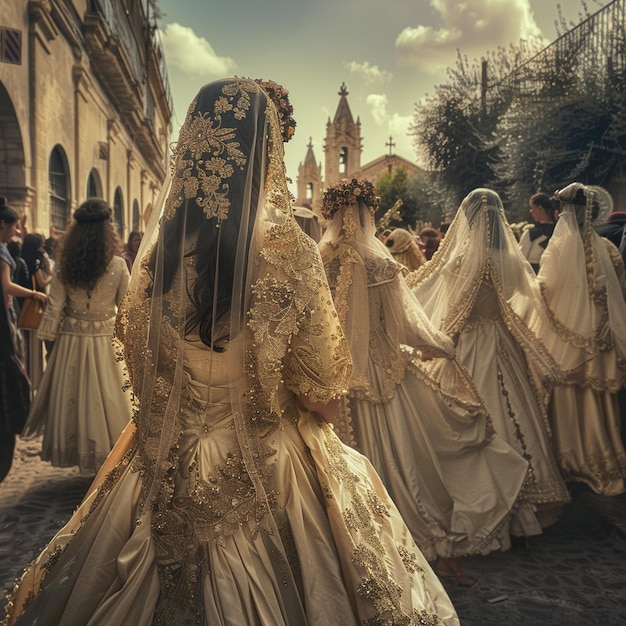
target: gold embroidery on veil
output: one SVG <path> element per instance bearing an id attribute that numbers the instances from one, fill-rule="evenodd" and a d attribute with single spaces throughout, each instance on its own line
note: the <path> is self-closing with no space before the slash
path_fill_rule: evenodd
<path id="1" fill-rule="evenodd" d="M 185 199 L 193 198 L 198 206 L 202 207 L 207 218 L 217 217 L 218 221 L 227 218 L 230 207 L 228 179 L 232 177 L 234 170 L 233 165 L 243 170 L 247 161 L 239 142 L 235 141 L 236 133 L 235 129 L 222 127 L 222 114 L 233 110 L 235 119 L 243 119 L 250 107 L 250 93 L 255 92 L 257 87 L 248 80 L 238 80 L 223 87 L 222 92 L 226 95 L 215 102 L 213 114 L 209 112 L 192 114 L 198 100 L 192 101 L 185 123 L 181 129 L 178 143 L 173 158 L 175 173 L 170 194 L 167 201 L 164 215 L 166 219 L 171 219 Z M 212 156 L 208 159 L 200 159 L 204 154 Z M 240 97 L 232 103 L 238 93 Z M 185 159 L 187 153 L 191 158 Z"/>

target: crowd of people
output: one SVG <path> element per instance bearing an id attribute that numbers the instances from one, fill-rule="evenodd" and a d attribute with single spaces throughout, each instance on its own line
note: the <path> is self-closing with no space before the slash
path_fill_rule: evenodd
<path id="1" fill-rule="evenodd" d="M 19 214 L 0 200 L 2 376 L 2 463 L 12 454 L 16 435 L 42 435 L 42 458 L 62 466 L 74 465 L 96 477 L 79 509 L 26 570 L 7 604 L 5 624 L 363 624 L 459 624 L 441 579 L 447 577 L 465 587 L 475 583 L 463 570 L 462 556 L 507 549 L 553 525 L 570 496 L 567 483 L 575 480 L 608 497 L 625 491 L 626 459 L 621 433 L 620 397 L 626 376 L 626 271 L 618 246 L 596 231 L 599 220 L 612 226 L 613 241 L 622 245 L 623 224 L 605 189 L 578 183 L 529 198 L 533 223 L 517 238 L 508 223 L 500 196 L 490 189 L 473 189 L 460 204 L 451 223 L 415 233 L 400 227 L 377 233 L 374 216 L 380 202 L 372 182 L 347 178 L 325 190 L 319 244 L 303 232 L 311 216 L 293 212 L 282 148 L 295 129 L 287 90 L 272 81 L 226 78 L 204 86 L 192 102 L 175 148 L 170 172 L 145 233 L 132 232 L 123 251 L 108 206 L 102 199 L 89 199 L 78 208 L 53 257 L 46 261 L 44 238 L 22 239 L 22 253 L 32 290 L 15 283 L 18 267 L 6 245 L 18 238 Z M 16 325 L 19 297 L 48 301 L 41 325 L 28 342 L 49 342 L 45 368 L 32 396 L 22 358 L 28 357 Z"/>

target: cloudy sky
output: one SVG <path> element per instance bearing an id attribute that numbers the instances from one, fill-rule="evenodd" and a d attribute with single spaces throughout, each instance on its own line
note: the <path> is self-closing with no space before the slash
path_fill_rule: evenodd
<path id="1" fill-rule="evenodd" d="M 297 125 L 296 134 L 286 147 L 287 172 L 296 181 L 298 164 L 303 160 L 311 137 L 317 162 L 323 161 L 323 144 L 327 121 L 336 110 L 340 85 L 345 82 L 349 92 L 348 100 L 354 117 L 360 117 L 364 148 L 362 164 L 389 151 L 385 144 L 392 135 L 395 153 L 411 160 L 416 160 L 407 132 L 416 101 L 433 92 L 434 86 L 446 81 L 446 68 L 454 65 L 458 48 L 471 59 L 479 59 L 485 52 L 524 38 L 541 37 L 548 43 L 557 37 L 558 5 L 567 22 L 578 23 L 584 10 L 581 0 L 454 0 L 232 0 L 208 3 L 204 0 L 158 0 L 163 16 L 160 23 L 174 103 L 173 140 L 177 135 L 188 105 L 203 84 L 224 76 L 235 75 L 275 80 L 289 89 Z M 587 0 L 591 14 L 609 0 Z"/>

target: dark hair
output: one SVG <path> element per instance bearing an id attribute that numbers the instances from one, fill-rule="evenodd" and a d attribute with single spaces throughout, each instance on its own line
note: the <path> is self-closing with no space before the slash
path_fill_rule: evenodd
<path id="1" fill-rule="evenodd" d="M 12 258 L 15 259 L 22 256 L 22 244 L 18 239 L 13 239 L 7 243 L 6 246 Z"/>
<path id="2" fill-rule="evenodd" d="M 23 238 L 22 253 L 22 257 L 26 262 L 31 276 L 37 272 L 44 264 L 44 260 L 43 253 L 38 249 L 45 244 L 45 238 L 43 235 L 36 233 L 29 233 Z"/>
<path id="3" fill-rule="evenodd" d="M 131 241 L 136 237 L 142 238 L 142 233 L 139 231 L 132 230 L 129 234 L 127 241 L 127 245 L 130 245 Z"/>
<path id="4" fill-rule="evenodd" d="M 245 202 L 250 204 L 250 218 L 247 235 L 249 242 L 255 219 L 255 211 L 262 185 L 260 168 L 254 165 L 251 198 L 243 198 L 247 173 L 236 170 L 231 179 L 230 189 L 231 203 L 228 217 L 218 223 L 216 218 L 207 219 L 202 207 L 198 205 L 195 198 L 185 199 L 181 196 L 181 203 L 173 218 L 165 221 L 163 237 L 163 292 L 167 292 L 171 287 L 180 262 L 182 235 L 197 233 L 197 247 L 186 253 L 186 257 L 194 259 L 197 277 L 191 291 L 188 295 L 195 309 L 187 318 L 185 332 L 197 331 L 203 343 L 218 352 L 224 349 L 221 344 L 230 337 L 212 337 L 212 326 L 231 311 L 237 248 L 239 239 L 242 213 L 239 209 Z M 253 132 L 248 132 L 247 126 L 258 122 L 246 117 L 237 122 L 240 144 L 239 149 L 245 154 L 250 154 L 249 163 L 261 164 L 264 159 L 263 150 L 264 134 L 260 132 L 255 137 Z M 195 111 L 207 111 L 215 96 L 216 87 L 220 92 L 225 81 L 218 81 L 205 86 L 198 94 Z M 258 96 L 261 100 L 258 110 L 259 119 L 265 117 L 267 95 L 260 89 Z M 196 161 L 190 151 L 183 158 Z M 157 246 L 152 257 L 151 264 L 154 269 Z M 243 267 L 247 267 L 248 258 L 242 259 Z M 215 276 L 217 267 L 220 275 Z M 214 311 L 214 297 L 216 302 Z"/>
<path id="5" fill-rule="evenodd" d="M 48 255 L 51 259 L 56 259 L 56 253 L 58 246 L 58 239 L 55 237 L 48 237 L 45 241 L 44 246 L 46 251 Z"/>
<path id="6" fill-rule="evenodd" d="M 542 207 L 549 216 L 552 216 L 552 212 L 554 209 L 554 204 L 550 196 L 546 193 L 540 192 L 541 193 L 536 193 L 530 197 L 529 202 L 532 204 Z"/>
<path id="7" fill-rule="evenodd" d="M 90 198 L 78 207 L 73 215 L 74 221 L 67 230 L 61 242 L 61 250 L 59 255 L 60 279 L 64 284 L 78 288 L 93 289 L 97 281 L 105 272 L 107 267 L 114 255 L 120 251 L 121 244 L 111 218 L 112 210 L 104 200 L 97 198 Z"/>
<path id="8" fill-rule="evenodd" d="M 420 232 L 419 235 L 420 239 L 421 237 L 426 235 L 433 236 L 437 236 L 437 231 L 433 228 L 429 227 L 425 227 L 427 228 L 423 228 Z"/>
<path id="9" fill-rule="evenodd" d="M 0 221 L 9 224 L 13 224 L 18 221 L 20 216 L 17 210 L 16 210 L 8 204 L 7 198 L 4 196 L 0 196 Z"/>

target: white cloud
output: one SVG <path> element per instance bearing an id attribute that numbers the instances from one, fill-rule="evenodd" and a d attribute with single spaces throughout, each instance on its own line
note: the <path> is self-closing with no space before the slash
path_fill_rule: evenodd
<path id="1" fill-rule="evenodd" d="M 370 84 L 376 82 L 387 82 L 392 79 L 392 75 L 389 71 L 382 70 L 376 65 L 372 65 L 367 61 L 360 63 L 356 61 L 345 62 L 345 66 L 349 69 L 351 73 L 360 76 L 365 80 L 366 84 Z"/>
<path id="2" fill-rule="evenodd" d="M 175 68 L 188 75 L 206 77 L 218 77 L 230 75 L 238 66 L 231 57 L 219 56 L 208 41 L 194 32 L 192 28 L 174 22 L 166 25 L 162 33 L 162 38 L 169 71 Z"/>
<path id="3" fill-rule="evenodd" d="M 393 149 L 394 153 L 401 154 L 410 159 L 414 158 L 412 145 L 412 141 L 408 134 L 410 124 L 412 123 L 412 116 L 403 116 L 396 113 L 390 114 L 387 109 L 388 101 L 388 97 L 384 94 L 369 94 L 366 99 L 366 103 L 375 122 L 379 127 L 384 128 L 391 138 L 394 144 Z M 381 145 L 380 152 L 388 150 Z"/>
<path id="4" fill-rule="evenodd" d="M 387 107 L 388 99 L 386 95 L 382 94 L 371 94 L 366 97 L 366 103 L 375 122 L 381 127 L 388 120 Z"/>
<path id="5" fill-rule="evenodd" d="M 471 57 L 481 55 L 500 46 L 507 46 L 511 42 L 517 42 L 521 39 L 530 39 L 542 36 L 535 21 L 529 0 L 430 0 L 431 7 L 440 15 L 441 25 L 438 29 L 431 26 L 420 25 L 405 28 L 398 36 L 395 43 L 398 60 L 404 63 L 413 64 L 436 72 L 442 65 L 447 66 L 456 55 L 457 49 Z"/>

